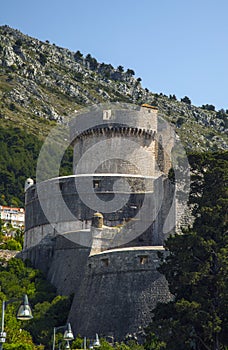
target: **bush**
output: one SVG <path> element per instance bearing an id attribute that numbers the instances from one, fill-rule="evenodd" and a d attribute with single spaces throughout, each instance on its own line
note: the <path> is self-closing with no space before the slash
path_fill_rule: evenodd
<path id="1" fill-rule="evenodd" d="M 191 100 L 186 96 L 183 98 L 181 98 L 181 102 L 183 102 L 187 104 L 191 105 Z"/>
<path id="2" fill-rule="evenodd" d="M 20 251 L 22 250 L 22 246 L 21 243 L 12 238 L 12 239 L 9 240 L 0 248 L 10 250 Z"/>
<path id="3" fill-rule="evenodd" d="M 200 108 L 210 111 L 215 111 L 215 106 L 211 104 L 205 104 L 207 105 L 202 105 L 202 107 Z"/>

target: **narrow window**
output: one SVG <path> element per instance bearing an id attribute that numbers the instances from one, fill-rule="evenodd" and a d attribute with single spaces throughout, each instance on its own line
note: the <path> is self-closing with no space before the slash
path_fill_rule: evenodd
<path id="1" fill-rule="evenodd" d="M 96 189 L 100 188 L 101 182 L 100 180 L 93 180 L 93 188 Z"/>
<path id="2" fill-rule="evenodd" d="M 107 258 L 103 258 L 105 259 L 101 259 L 102 265 L 102 266 L 106 267 L 109 266 L 109 259 Z"/>
<path id="3" fill-rule="evenodd" d="M 140 261 L 140 265 L 146 265 L 144 264 L 148 263 L 148 256 L 141 256 L 139 257 Z"/>
<path id="4" fill-rule="evenodd" d="M 103 120 L 110 120 L 112 116 L 112 111 L 110 110 L 103 110 Z"/>

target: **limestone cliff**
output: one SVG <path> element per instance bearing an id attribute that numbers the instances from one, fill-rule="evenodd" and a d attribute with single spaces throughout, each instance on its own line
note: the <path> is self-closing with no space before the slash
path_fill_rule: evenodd
<path id="1" fill-rule="evenodd" d="M 158 94 L 141 87 L 141 78 L 135 79 L 133 69 L 123 70 L 123 67 L 114 68 L 111 64 L 100 63 L 90 55 L 83 56 L 79 51 L 75 52 L 50 44 L 48 40 L 44 42 L 28 36 L 7 26 L 1 26 L 0 31 L 0 90 L 1 106 L 0 123 L 4 125 L 11 125 L 16 122 L 17 126 L 26 127 L 29 132 L 42 136 L 50 127 L 54 121 L 63 122 L 76 110 L 88 105 L 109 101 L 113 102 L 117 101 L 141 104 L 145 102 L 159 106 L 160 115 L 176 125 L 177 132 L 188 149 L 207 150 L 223 149 L 227 148 L 227 114 L 224 110 L 218 112 L 197 107 L 185 102 L 178 101 L 174 96 L 166 96 L 162 93 Z"/>

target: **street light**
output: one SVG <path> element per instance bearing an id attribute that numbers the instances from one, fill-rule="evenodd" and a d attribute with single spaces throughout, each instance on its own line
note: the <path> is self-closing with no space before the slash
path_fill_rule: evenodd
<path id="1" fill-rule="evenodd" d="M 94 347 L 100 347 L 100 342 L 97 332 L 96 334 L 96 338 L 93 344 Z"/>
<path id="2" fill-rule="evenodd" d="M 70 345 L 68 340 L 67 339 L 65 349 L 70 349 Z"/>
<path id="3" fill-rule="evenodd" d="M 74 338 L 73 332 L 72 332 L 70 323 L 66 323 L 68 324 L 64 326 L 54 327 L 53 338 L 53 350 L 55 350 L 55 340 L 56 332 L 60 329 L 66 328 L 64 329 L 66 329 L 64 333 L 63 339 L 67 341 L 73 340 Z"/>
<path id="4" fill-rule="evenodd" d="M 17 319 L 22 320 L 28 320 L 32 318 L 33 318 L 30 306 L 29 307 L 28 299 L 27 295 L 24 295 L 22 304 L 20 306 L 17 313 Z M 1 323 L 0 342 L 0 350 L 2 350 L 4 344 L 6 339 L 6 333 L 4 330 L 4 324 L 5 314 L 5 310 L 8 304 L 9 304 L 17 301 L 21 299 L 11 299 L 13 300 L 5 301 L 3 299 L 2 304 Z"/>
<path id="5" fill-rule="evenodd" d="M 28 297 L 25 293 L 23 300 L 23 302 L 20 306 L 18 310 L 17 317 L 17 319 L 22 320 L 28 320 L 34 317 L 32 315 L 31 309 L 28 302 Z"/>
<path id="6" fill-rule="evenodd" d="M 90 343 L 89 348 L 91 350 L 95 348 L 101 347 L 100 346 L 100 342 L 97 332 L 96 335 L 96 339 L 92 342 Z"/>

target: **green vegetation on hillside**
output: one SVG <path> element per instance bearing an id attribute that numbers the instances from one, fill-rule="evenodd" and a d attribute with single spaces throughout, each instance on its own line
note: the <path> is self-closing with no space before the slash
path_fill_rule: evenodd
<path id="1" fill-rule="evenodd" d="M 0 205 L 24 206 L 24 184 L 26 179 L 30 177 L 34 179 L 36 178 L 36 167 L 37 161 L 42 144 L 42 141 L 36 136 L 28 133 L 17 127 L 6 128 L 0 127 L 0 201 Z M 64 175 L 68 175 L 72 173 L 72 149 L 68 148 L 62 162 L 62 166 L 60 170 L 60 176 Z"/>
<path id="2" fill-rule="evenodd" d="M 160 272 L 164 274 L 169 283 L 169 287 L 174 299 L 166 304 L 159 304 L 153 312 L 154 318 L 147 330 L 147 338 L 144 348 L 148 350 L 166 349 L 171 350 L 206 350 L 226 350 L 228 345 L 228 319 L 227 315 L 228 303 L 227 293 L 228 287 L 228 259 L 227 213 L 228 201 L 227 191 L 228 171 L 228 151 L 223 153 L 191 154 L 189 160 L 192 170 L 192 182 L 190 198 L 190 203 L 194 205 L 193 213 L 196 219 L 192 227 L 185 231 L 183 235 L 176 235 L 167 239 L 165 246 L 169 253 L 168 258 L 160 257 L 162 262 Z M 71 302 L 70 298 L 56 296 L 55 290 L 44 278 L 40 271 L 32 269 L 28 264 L 13 258 L 8 263 L 2 262 L 0 269 L 1 290 L 0 295 L 1 300 L 21 297 L 24 292 L 28 294 L 33 309 L 34 319 L 25 324 L 16 321 L 15 316 L 17 303 L 8 306 L 6 318 L 7 342 L 5 349 L 31 350 L 44 347 L 50 350 L 53 327 L 63 325 L 66 320 Z M 143 350 L 143 347 L 133 343 L 114 344 L 117 350 Z M 76 348 L 83 342 L 79 336 L 72 344 L 72 348 Z M 111 350 L 110 346 L 104 339 L 100 350 Z M 61 333 L 57 336 L 57 342 L 63 341 Z"/>
<path id="3" fill-rule="evenodd" d="M 23 197 L 25 180 L 29 177 L 35 177 L 37 159 L 42 143 L 38 138 L 25 132 L 21 129 L 16 127 L 12 128 L 7 128 L 0 127 L 0 150 L 1 148 L 0 157 L 0 205 L 8 204 L 16 206 L 23 206 L 24 199 Z"/>
<path id="4" fill-rule="evenodd" d="M 35 176 L 36 163 L 42 142 L 52 127 L 59 123 L 66 123 L 70 116 L 83 107 L 101 103 L 114 102 L 126 102 L 140 105 L 144 103 L 158 106 L 160 115 L 174 125 L 180 138 L 187 149 L 196 149 L 202 151 L 211 151 L 227 149 L 227 138 L 226 134 L 228 115 L 228 110 L 221 110 L 216 112 L 213 105 L 207 104 L 200 107 L 193 106 L 189 97 L 185 96 L 179 102 L 175 95 L 168 96 L 151 92 L 141 86 L 141 78 L 135 78 L 133 69 L 125 70 L 120 64 L 116 69 L 110 64 L 100 63 L 89 54 L 84 57 L 79 51 L 75 52 L 30 37 L 8 26 L 0 26 L 0 82 L 0 204 L 17 205 L 22 207 L 24 200 L 23 190 L 25 178 Z M 66 155 L 64 162 L 68 164 L 61 169 L 60 174 L 66 175 L 72 173 L 68 161 L 72 158 L 69 151 Z"/>
<path id="5" fill-rule="evenodd" d="M 7 350 L 31 350 L 47 348 L 51 349 L 52 339 L 53 327 L 61 326 L 66 323 L 71 302 L 71 298 L 56 295 L 56 290 L 50 283 L 46 281 L 43 275 L 39 270 L 35 270 L 27 264 L 16 258 L 13 258 L 7 262 L 2 260 L 0 266 L 0 284 L 1 288 L 0 295 L 0 300 L 22 299 L 23 294 L 27 294 L 33 311 L 33 319 L 26 322 L 16 320 L 16 313 L 19 306 L 20 302 L 14 302 L 9 304 L 6 309 L 5 320 L 5 330 L 7 333 L 7 338 L 4 347 Z"/>
<path id="6" fill-rule="evenodd" d="M 153 321 L 147 331 L 149 345 L 151 335 L 156 334 L 160 340 L 165 342 L 164 349 L 173 350 L 189 350 L 193 349 L 202 350 L 220 350 L 228 348 L 228 297 L 227 293 L 228 287 L 228 237 L 227 233 L 228 225 L 227 215 L 228 211 L 228 152 L 212 154 L 193 154 L 188 157 L 193 171 L 190 202 L 195 205 L 194 211 L 195 221 L 192 228 L 188 229 L 183 235 L 176 235 L 171 237 L 166 241 L 165 246 L 169 253 L 166 259 L 161 256 L 162 263 L 159 271 L 164 274 L 168 281 L 170 290 L 174 297 L 173 301 L 166 304 L 160 304 L 153 312 Z"/>

